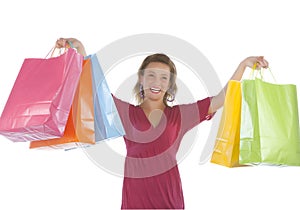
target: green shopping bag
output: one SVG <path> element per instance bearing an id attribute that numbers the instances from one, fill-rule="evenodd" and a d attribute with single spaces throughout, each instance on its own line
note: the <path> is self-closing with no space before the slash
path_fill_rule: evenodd
<path id="1" fill-rule="evenodd" d="M 241 164 L 257 164 L 292 165 L 296 166 L 300 165 L 300 147 L 299 124 L 298 106 L 296 85 L 290 84 L 274 84 L 266 82 L 259 78 L 255 78 L 254 80 L 242 80 L 242 100 L 241 117 L 240 140 L 240 155 L 239 160 Z"/>

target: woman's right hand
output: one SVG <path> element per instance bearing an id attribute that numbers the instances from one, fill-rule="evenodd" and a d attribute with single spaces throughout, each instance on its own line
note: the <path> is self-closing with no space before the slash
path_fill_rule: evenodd
<path id="1" fill-rule="evenodd" d="M 68 42 L 71 43 L 71 47 L 72 47 L 76 48 L 77 52 L 83 55 L 84 56 L 86 56 L 87 55 L 84 47 L 82 43 L 78 40 L 74 38 L 59 38 L 56 42 L 55 47 L 58 48 L 64 48 L 68 46 Z"/>

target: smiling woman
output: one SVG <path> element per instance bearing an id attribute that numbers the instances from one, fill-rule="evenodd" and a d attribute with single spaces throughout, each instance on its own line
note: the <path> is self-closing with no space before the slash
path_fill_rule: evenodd
<path id="1" fill-rule="evenodd" d="M 211 97 L 207 97 L 201 100 L 187 104 L 176 105 L 172 107 L 167 103 L 174 100 L 177 89 L 176 81 L 177 73 L 175 65 L 167 55 L 158 53 L 146 57 L 142 63 L 138 71 L 138 80 L 135 87 L 135 93 L 138 100 L 138 105 L 134 105 L 121 100 L 114 96 L 115 103 L 126 133 L 124 137 L 127 151 L 125 163 L 122 197 L 122 209 L 184 209 L 184 200 L 180 175 L 178 168 L 176 156 L 183 138 L 186 133 L 194 127 L 204 121 L 210 119 L 214 114 L 224 103 L 224 92 L 226 92 L 226 86 L 218 95 Z M 241 62 L 231 79 L 237 80 L 241 79 L 246 67 L 252 67 L 255 63 L 260 67 L 265 67 L 269 65 L 263 57 L 248 57 Z M 81 42 L 73 38 L 67 39 L 62 38 L 57 41 L 56 47 L 64 47 L 67 42 L 72 42 L 79 52 L 86 56 L 84 48 Z"/>
<path id="2" fill-rule="evenodd" d="M 147 56 L 141 65 L 138 71 L 138 80 L 135 86 L 134 90 L 136 98 L 139 103 L 145 102 L 145 99 L 147 99 L 146 92 L 152 91 L 152 93 L 160 93 L 163 97 L 163 102 L 165 106 L 168 106 L 168 102 L 172 102 L 175 98 L 175 95 L 177 91 L 176 79 L 177 77 L 177 71 L 175 65 L 171 59 L 167 56 L 163 54 L 155 54 Z M 147 82 L 149 83 L 144 83 Z"/>

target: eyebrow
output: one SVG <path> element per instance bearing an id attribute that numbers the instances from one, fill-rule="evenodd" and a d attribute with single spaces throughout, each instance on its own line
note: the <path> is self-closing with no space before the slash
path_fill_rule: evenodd
<path id="1" fill-rule="evenodd" d="M 154 70 L 148 69 L 148 73 L 156 73 Z M 161 73 L 161 75 L 168 76 L 170 75 L 166 73 Z M 161 69 L 157 69 L 155 70 L 159 70 Z"/>
<path id="2" fill-rule="evenodd" d="M 148 73 L 156 73 L 152 70 L 148 70 Z"/>

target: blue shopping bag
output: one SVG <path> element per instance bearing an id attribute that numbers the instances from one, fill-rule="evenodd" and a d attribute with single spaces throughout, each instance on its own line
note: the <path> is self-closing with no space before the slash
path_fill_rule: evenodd
<path id="1" fill-rule="evenodd" d="M 95 129 L 95 140 L 96 142 L 107 139 L 116 138 L 125 135 L 125 132 L 118 112 L 111 93 L 104 74 L 99 62 L 96 53 L 88 56 L 91 60 L 92 66 L 92 81 L 94 101 L 94 110 L 95 118 L 94 116 L 95 123 L 94 121 Z"/>

